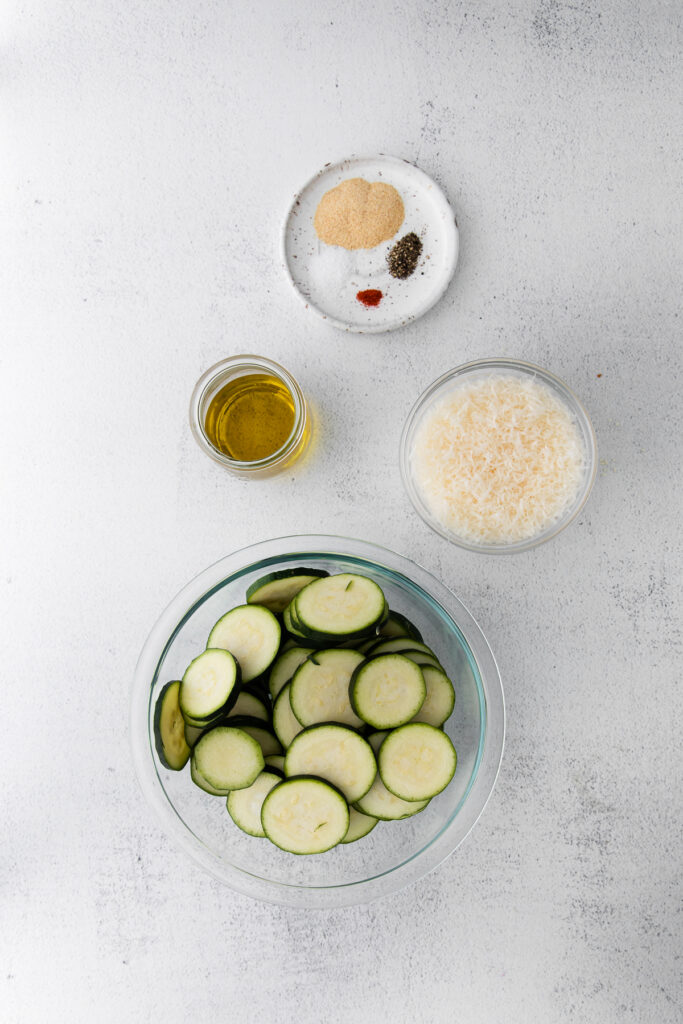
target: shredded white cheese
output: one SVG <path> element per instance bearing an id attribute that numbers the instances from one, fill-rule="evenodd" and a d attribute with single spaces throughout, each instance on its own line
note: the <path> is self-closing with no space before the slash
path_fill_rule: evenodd
<path id="1" fill-rule="evenodd" d="M 576 496 L 584 472 L 585 452 L 582 436 L 567 406 L 544 384 L 535 379 L 510 376 L 493 376 L 459 384 L 425 413 L 416 430 L 410 458 L 416 486 L 430 514 L 449 531 L 471 543 L 509 543 L 528 539 L 540 534 L 560 518 Z"/>

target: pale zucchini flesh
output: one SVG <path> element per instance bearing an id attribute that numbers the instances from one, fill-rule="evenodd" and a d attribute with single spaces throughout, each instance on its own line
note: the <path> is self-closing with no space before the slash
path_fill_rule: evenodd
<path id="1" fill-rule="evenodd" d="M 264 839 L 265 835 L 261 821 L 261 813 L 263 802 L 270 791 L 282 781 L 280 775 L 270 772 L 266 769 L 260 773 L 251 786 L 243 789 L 231 791 L 227 797 L 226 806 L 228 813 L 237 826 L 248 835 Z"/>
<path id="2" fill-rule="evenodd" d="M 273 728 L 278 739 L 284 749 L 288 748 L 296 736 L 302 731 L 303 727 L 292 711 L 290 700 L 291 682 L 285 685 L 280 692 L 274 704 L 273 711 Z"/>
<path id="3" fill-rule="evenodd" d="M 273 613 L 263 606 L 246 604 L 232 609 L 219 619 L 211 631 L 207 643 L 207 648 L 218 648 L 230 651 L 240 665 L 243 682 L 248 682 L 260 675 L 271 665 L 278 653 L 281 636 L 281 629 L 278 621 Z"/>
<path id="4" fill-rule="evenodd" d="M 378 822 L 379 819 L 365 814 L 350 806 L 349 811 L 350 818 L 348 830 L 341 843 L 345 845 L 356 841 L 369 834 Z"/>
<path id="5" fill-rule="evenodd" d="M 179 705 L 180 680 L 176 680 L 165 685 L 156 701 L 154 720 L 154 732 L 156 749 L 160 760 L 164 767 L 177 771 L 182 769 L 188 761 L 191 751 L 185 736 L 185 724 Z"/>
<path id="6" fill-rule="evenodd" d="M 290 681 L 297 669 L 315 649 L 310 646 L 299 647 L 295 646 L 280 654 L 271 667 L 268 683 L 271 696 L 274 701 L 285 684 Z"/>
<path id="7" fill-rule="evenodd" d="M 422 670 L 426 686 L 426 696 L 423 705 L 411 721 L 416 722 L 422 722 L 437 727 L 442 726 L 452 713 L 455 705 L 455 692 L 451 682 L 444 672 L 436 668 L 422 665 Z"/>
<path id="8" fill-rule="evenodd" d="M 327 724 L 309 727 L 295 737 L 285 756 L 285 776 L 312 775 L 328 781 L 342 792 L 349 803 L 356 801 L 369 790 L 376 777 L 377 768 L 374 753 L 367 741 L 350 728 L 334 724 Z"/>
<path id="9" fill-rule="evenodd" d="M 282 754 L 282 747 L 276 736 L 271 729 L 266 727 L 262 721 L 244 717 L 240 717 L 228 720 L 230 725 L 240 728 L 257 741 L 261 748 L 264 757 L 277 754 Z"/>
<path id="10" fill-rule="evenodd" d="M 197 770 L 212 787 L 221 790 L 229 790 L 245 788 L 252 784 L 265 765 L 263 754 L 258 742 L 244 730 L 235 727 L 218 726 L 201 736 L 196 745 L 192 756 Z"/>
<path id="11" fill-rule="evenodd" d="M 247 690 L 242 690 L 238 695 L 227 716 L 228 719 L 237 716 L 245 716 L 268 722 L 270 718 L 268 707 L 261 697 Z"/>
<path id="12" fill-rule="evenodd" d="M 295 626 L 308 635 L 319 635 L 343 638 L 370 632 L 381 622 L 387 611 L 384 595 L 380 587 L 367 577 L 350 573 L 340 573 L 312 583 L 299 592 L 292 602 L 292 614 Z"/>
<path id="13" fill-rule="evenodd" d="M 224 788 L 220 789 L 213 786 L 201 775 L 196 766 L 194 756 L 192 756 L 190 763 L 190 770 L 191 778 L 195 785 L 210 795 L 226 797 L 231 790 Z"/>
<path id="14" fill-rule="evenodd" d="M 354 804 L 357 809 L 367 815 L 376 817 L 380 820 L 390 821 L 399 820 L 413 816 L 423 810 L 428 804 L 430 800 L 416 801 L 406 801 L 394 795 L 386 788 L 378 775 L 370 790 Z"/>
<path id="15" fill-rule="evenodd" d="M 295 569 L 277 571 L 261 578 L 249 587 L 247 591 L 247 603 L 263 605 L 276 614 L 282 613 L 289 603 L 304 586 L 318 578 L 326 577 L 328 573 L 324 570 L 301 568 Z"/>
<path id="16" fill-rule="evenodd" d="M 436 727 L 423 723 L 410 723 L 392 731 L 382 744 L 378 756 L 379 773 L 382 781 L 388 790 L 401 799 L 414 801 L 432 798 L 442 791 L 452 779 L 456 769 L 457 759 L 455 748 L 447 734 Z"/>
<path id="17" fill-rule="evenodd" d="M 179 706 L 188 724 L 201 725 L 221 714 L 223 710 L 228 708 L 239 683 L 239 673 L 236 661 L 232 654 L 224 650 L 206 650 L 191 662 L 184 674 L 179 688 Z"/>
<path id="18" fill-rule="evenodd" d="M 356 651 L 331 649 L 312 653 L 297 669 L 290 684 L 290 704 L 294 714 L 303 727 L 325 722 L 334 722 L 360 728 L 364 723 L 351 706 L 349 695 L 349 686 L 354 670 L 365 661 L 364 656 Z"/>
<path id="19" fill-rule="evenodd" d="M 422 706 L 426 695 L 426 687 L 422 671 L 414 662 L 400 654 L 386 654 L 374 657 L 360 665 L 354 673 L 350 687 L 350 700 L 355 713 L 375 729 L 391 729 L 410 721 Z"/>
<path id="20" fill-rule="evenodd" d="M 348 831 L 350 815 L 346 801 L 339 791 L 321 779 L 307 778 L 289 778 L 275 786 L 268 794 L 263 803 L 261 815 L 262 824 L 265 834 L 275 845 L 288 852 L 300 855 L 323 853 L 340 843 Z"/>

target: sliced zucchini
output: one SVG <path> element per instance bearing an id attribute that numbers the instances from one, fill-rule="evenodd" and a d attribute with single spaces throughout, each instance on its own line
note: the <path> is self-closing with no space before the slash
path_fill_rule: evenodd
<path id="1" fill-rule="evenodd" d="M 349 699 L 349 686 L 354 670 L 365 661 L 363 654 L 349 649 L 330 649 L 312 653 L 297 669 L 291 681 L 289 697 L 292 711 L 303 727 L 325 722 L 335 722 L 357 728 L 363 727 L 363 720 L 354 712 Z"/>
<path id="2" fill-rule="evenodd" d="M 154 731 L 156 750 L 163 767 L 177 771 L 182 769 L 188 761 L 191 752 L 184 733 L 185 724 L 179 704 L 180 681 L 172 681 L 165 685 L 156 701 L 154 719 Z"/>
<path id="3" fill-rule="evenodd" d="M 270 713 L 265 701 L 258 694 L 246 689 L 242 689 L 238 695 L 235 702 L 227 716 L 229 718 L 236 716 L 245 716 L 261 720 L 267 722 L 270 720 Z"/>
<path id="4" fill-rule="evenodd" d="M 297 668 L 305 661 L 308 656 L 314 652 L 315 648 L 308 646 L 297 647 L 295 646 L 280 654 L 271 667 L 269 678 L 269 689 L 273 700 L 277 697 L 282 688 L 292 677 Z"/>
<path id="5" fill-rule="evenodd" d="M 282 746 L 270 728 L 266 728 L 261 720 L 244 717 L 237 717 L 229 720 L 231 725 L 239 728 L 243 730 L 256 740 L 261 747 L 264 757 L 272 755 L 278 755 L 282 754 Z"/>
<path id="6" fill-rule="evenodd" d="M 379 819 L 365 814 L 354 808 L 349 808 L 350 821 L 348 830 L 345 836 L 341 841 L 342 844 L 348 844 L 356 841 L 367 835 L 375 826 Z"/>
<path id="7" fill-rule="evenodd" d="M 243 729 L 230 726 L 217 726 L 206 733 L 198 740 L 193 752 L 193 760 L 197 771 L 214 789 L 225 790 L 242 789 L 251 785 L 265 766 L 264 757 L 258 742 Z"/>
<path id="8" fill-rule="evenodd" d="M 346 639 L 355 635 L 360 636 L 366 635 L 376 629 L 387 613 L 387 608 L 382 590 L 375 582 L 364 576 L 350 573 L 340 573 L 314 582 L 303 588 L 293 600 L 291 607 L 293 625 L 307 635 L 314 637 Z"/>
<path id="9" fill-rule="evenodd" d="M 240 674 L 235 657 L 226 650 L 206 650 L 191 662 L 182 679 L 179 692 L 179 705 L 185 719 L 189 724 L 201 726 L 228 709 L 237 694 Z"/>
<path id="10" fill-rule="evenodd" d="M 196 767 L 194 755 L 190 762 L 190 774 L 193 782 L 201 789 L 211 795 L 226 797 L 230 791 L 227 789 L 219 789 L 214 787 L 206 780 L 203 777 Z"/>
<path id="11" fill-rule="evenodd" d="M 262 605 L 275 613 L 282 613 L 292 599 L 304 586 L 318 578 L 322 578 L 330 575 L 324 570 L 304 568 L 293 569 L 277 571 L 260 578 L 247 589 L 246 595 L 248 604 Z"/>
<path id="12" fill-rule="evenodd" d="M 429 666 L 422 666 L 426 687 L 426 696 L 423 705 L 411 721 L 424 723 L 440 728 L 453 712 L 455 701 L 455 693 L 452 683 L 443 671 Z"/>
<path id="13" fill-rule="evenodd" d="M 387 654 L 372 658 L 359 666 L 354 673 L 349 689 L 351 705 L 361 719 L 376 729 L 391 729 L 410 721 L 422 706 L 426 695 L 426 687 L 422 670 L 402 654 Z"/>
<path id="14" fill-rule="evenodd" d="M 422 636 L 419 630 L 410 620 L 400 613 L 391 609 L 387 618 L 380 628 L 379 632 L 382 636 L 392 638 L 403 637 L 407 637 L 420 642 L 422 641 Z"/>
<path id="15" fill-rule="evenodd" d="M 301 855 L 322 853 L 337 845 L 348 832 L 350 816 L 346 801 L 339 791 L 321 779 L 308 777 L 300 778 L 288 778 L 274 787 L 265 798 L 261 812 L 263 830 L 272 843 L 285 851 Z"/>
<path id="16" fill-rule="evenodd" d="M 217 720 L 204 725 L 199 726 L 186 722 L 184 728 L 184 733 L 186 741 L 190 748 L 194 747 L 201 736 L 215 726 L 223 723 L 224 719 L 220 716 Z"/>
<path id="17" fill-rule="evenodd" d="M 355 808 L 367 815 L 376 817 L 380 820 L 400 820 L 415 815 L 424 809 L 428 805 L 429 800 L 410 802 L 397 797 L 386 788 L 378 775 L 370 790 L 354 804 Z"/>
<path id="18" fill-rule="evenodd" d="M 234 608 L 225 614 L 214 626 L 209 635 L 207 649 L 223 649 L 231 652 L 239 663 L 243 681 L 248 682 L 254 679 L 267 669 L 277 656 L 281 637 L 280 625 L 274 614 L 263 606 L 247 604 Z"/>
<path id="19" fill-rule="evenodd" d="M 310 726 L 295 737 L 285 755 L 285 776 L 311 775 L 324 779 L 339 789 L 350 803 L 357 800 L 369 790 L 376 776 L 376 760 L 371 747 L 364 738 L 350 728 L 335 724 Z"/>
<path id="20" fill-rule="evenodd" d="M 402 799 L 415 801 L 429 799 L 441 792 L 454 776 L 457 761 L 456 752 L 450 739 L 444 731 L 424 723 L 410 723 L 392 731 L 382 744 L 378 755 L 379 775 L 387 789 Z"/>
<path id="21" fill-rule="evenodd" d="M 280 692 L 273 707 L 273 728 L 278 739 L 282 745 L 286 749 L 290 746 L 294 738 L 302 731 L 303 727 L 292 711 L 290 700 L 291 682 L 285 685 Z"/>
<path id="22" fill-rule="evenodd" d="M 274 772 L 284 778 L 284 755 L 269 755 L 265 757 L 266 770 Z"/>
<path id="23" fill-rule="evenodd" d="M 443 667 L 436 657 L 419 651 L 406 650 L 400 653 L 411 660 L 422 668 L 427 667 L 431 667 L 439 670 L 443 672 L 444 671 Z"/>
<path id="24" fill-rule="evenodd" d="M 270 791 L 283 780 L 281 776 L 266 769 L 260 773 L 251 786 L 243 789 L 231 791 L 227 798 L 226 805 L 228 813 L 237 826 L 245 833 L 255 837 L 264 838 L 265 834 L 261 821 L 261 811 L 264 800 Z"/>
<path id="25" fill-rule="evenodd" d="M 429 656 L 436 657 L 435 652 L 425 644 L 420 641 L 415 641 L 409 638 L 378 638 L 376 642 L 366 652 L 368 656 L 373 656 L 381 654 L 398 653 L 403 653 L 407 651 L 420 651 Z"/>

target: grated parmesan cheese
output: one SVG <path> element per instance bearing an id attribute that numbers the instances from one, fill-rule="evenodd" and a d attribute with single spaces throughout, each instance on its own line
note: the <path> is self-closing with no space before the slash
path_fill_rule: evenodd
<path id="1" fill-rule="evenodd" d="M 449 531 L 472 543 L 511 543 L 531 538 L 546 530 L 562 516 L 577 495 L 585 467 L 585 451 L 581 434 L 567 406 L 545 385 L 535 379 L 510 376 L 493 376 L 460 384 L 427 411 L 416 429 L 411 454 L 413 477 L 421 497 L 432 516 Z"/>

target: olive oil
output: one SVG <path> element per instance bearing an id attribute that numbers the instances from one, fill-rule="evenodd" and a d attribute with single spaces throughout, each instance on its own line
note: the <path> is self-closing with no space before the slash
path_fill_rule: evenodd
<path id="1" fill-rule="evenodd" d="M 295 422 L 295 405 L 292 395 L 283 382 L 275 376 L 267 373 L 256 373 L 237 377 L 222 387 L 212 399 L 207 410 L 204 424 L 207 437 L 213 446 L 231 459 L 243 462 L 250 462 L 268 458 L 284 446 L 293 430 Z"/>

